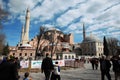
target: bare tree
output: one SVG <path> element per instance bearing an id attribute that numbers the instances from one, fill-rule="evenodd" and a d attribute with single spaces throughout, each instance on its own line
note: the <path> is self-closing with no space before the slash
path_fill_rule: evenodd
<path id="1" fill-rule="evenodd" d="M 40 31 L 38 35 L 37 36 L 37 41 L 38 39 L 37 44 L 35 55 L 35 59 L 37 59 L 37 55 L 39 51 L 39 47 L 40 41 L 44 35 L 45 29 L 46 31 L 45 27 L 41 26 L 40 29 Z"/>
<path id="2" fill-rule="evenodd" d="M 51 43 L 51 59 L 53 55 L 54 50 L 53 52 L 55 44 L 54 34 L 55 36 L 55 31 L 51 32 L 50 45 Z"/>
<path id="3" fill-rule="evenodd" d="M 119 40 L 115 38 L 109 37 L 111 38 L 107 38 L 107 40 L 109 52 L 110 55 L 117 55 L 117 51 L 118 43 Z"/>
<path id="4" fill-rule="evenodd" d="M 2 22 L 6 21 L 8 16 L 8 12 L 7 12 L 0 7 L 0 55 L 2 52 L 3 48 L 5 44 L 5 36 L 2 32 L 2 26 L 3 28 L 2 23 Z"/>

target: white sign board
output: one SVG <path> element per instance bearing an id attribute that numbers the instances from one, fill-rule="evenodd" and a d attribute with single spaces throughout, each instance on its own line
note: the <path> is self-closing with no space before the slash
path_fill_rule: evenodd
<path id="1" fill-rule="evenodd" d="M 31 68 L 41 68 L 42 60 L 32 60 L 31 63 Z M 29 66 L 29 61 L 22 61 L 20 62 L 21 68 L 28 68 Z M 65 61 L 63 60 L 57 60 L 53 60 L 53 64 L 55 64 L 56 61 L 57 61 L 59 66 L 65 66 Z"/>
<path id="2" fill-rule="evenodd" d="M 31 61 L 31 68 L 41 68 L 42 60 L 37 60 L 39 61 Z"/>
<path id="3" fill-rule="evenodd" d="M 20 64 L 21 68 L 28 68 L 29 66 L 29 61 L 20 61 Z"/>

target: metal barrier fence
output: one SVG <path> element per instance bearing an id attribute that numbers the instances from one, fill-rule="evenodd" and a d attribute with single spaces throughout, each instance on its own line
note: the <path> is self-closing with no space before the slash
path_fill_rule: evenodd
<path id="1" fill-rule="evenodd" d="M 83 67 L 84 69 L 84 61 L 76 60 L 78 61 L 74 60 L 65 60 L 65 67 L 69 67 L 78 68 L 82 68 Z"/>
<path id="2" fill-rule="evenodd" d="M 33 72 L 37 72 L 40 71 L 41 66 L 42 62 L 42 60 L 38 60 L 40 61 L 30 61 L 32 62 L 28 61 L 21 61 L 20 63 L 21 67 L 20 71 L 26 71 L 31 72 L 29 71 Z M 58 61 L 61 67 L 65 67 L 76 68 L 84 68 L 84 61 L 76 60 L 53 60 L 53 63 L 55 63 L 55 61 Z"/>

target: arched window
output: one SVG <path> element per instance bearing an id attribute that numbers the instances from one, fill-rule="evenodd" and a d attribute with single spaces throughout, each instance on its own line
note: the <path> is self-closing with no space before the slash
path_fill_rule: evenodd
<path id="1" fill-rule="evenodd" d="M 69 54 L 69 59 L 71 59 L 71 56 Z"/>
<path id="2" fill-rule="evenodd" d="M 32 56 L 32 53 L 30 53 L 30 56 Z"/>
<path id="3" fill-rule="evenodd" d="M 65 59 L 67 59 L 67 56 L 65 54 Z"/>
<path id="4" fill-rule="evenodd" d="M 72 56 L 72 59 L 74 59 L 74 56 Z"/>
<path id="5" fill-rule="evenodd" d="M 99 57 L 101 55 L 99 52 Z"/>
<path id="6" fill-rule="evenodd" d="M 19 56 L 22 56 L 22 53 L 20 53 Z"/>
<path id="7" fill-rule="evenodd" d="M 25 53 L 25 56 L 27 56 L 27 53 Z"/>
<path id="8" fill-rule="evenodd" d="M 13 56 L 15 56 L 15 53 L 13 53 Z"/>

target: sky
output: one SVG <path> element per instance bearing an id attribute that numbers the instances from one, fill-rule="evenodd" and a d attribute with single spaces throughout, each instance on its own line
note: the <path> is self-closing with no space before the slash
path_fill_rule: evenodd
<path id="1" fill-rule="evenodd" d="M 5 33 L 6 37 L 6 43 L 7 41 L 10 46 L 16 46 L 20 39 L 21 34 L 22 26 L 25 25 L 25 21 L 26 9 L 29 8 L 30 10 L 31 16 L 30 21 L 30 25 L 29 38 L 30 40 L 36 36 L 39 32 L 39 30 L 40 26 L 53 27 L 54 27 L 60 30 L 66 34 L 72 33 L 74 36 L 74 41 L 75 43 L 79 43 L 82 42 L 83 38 L 83 30 L 82 32 L 83 26 L 82 28 L 83 23 L 84 23 L 86 31 L 86 35 L 89 36 L 91 34 L 100 39 L 102 41 L 104 36 L 109 37 L 113 37 L 118 39 L 119 41 L 120 39 L 120 0 L 0 0 L 0 4 L 2 8 L 10 13 L 7 21 L 3 23 L 3 33 Z"/>

